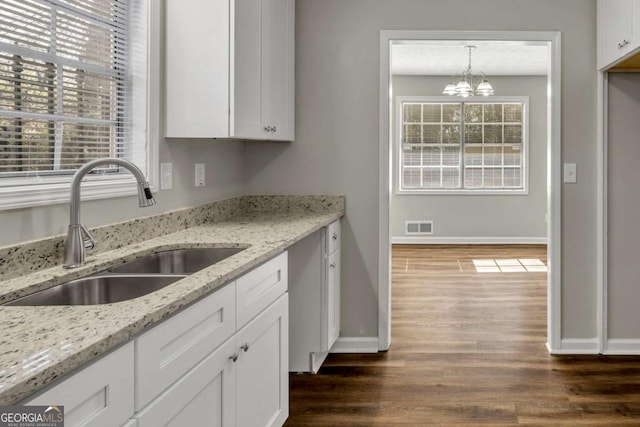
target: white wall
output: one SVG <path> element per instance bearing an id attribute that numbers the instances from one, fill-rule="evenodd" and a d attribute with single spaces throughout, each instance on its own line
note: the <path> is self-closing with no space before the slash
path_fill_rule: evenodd
<path id="1" fill-rule="evenodd" d="M 405 238 L 405 220 L 432 220 L 434 233 L 425 238 L 454 238 L 462 243 L 464 238 L 478 239 L 489 238 L 507 241 L 539 241 L 546 238 L 546 173 L 547 127 L 547 78 L 543 76 L 489 77 L 497 96 L 529 96 L 529 195 L 426 195 L 392 194 L 390 214 L 391 237 Z M 393 154 L 398 155 L 398 138 L 395 96 L 439 96 L 450 77 L 397 75 L 392 78 L 393 94 L 392 121 L 395 149 Z M 398 189 L 398 158 L 393 156 L 393 188 Z"/>
<path id="2" fill-rule="evenodd" d="M 247 143 L 247 193 L 330 193 L 346 195 L 346 216 L 343 222 L 343 279 L 342 336 L 377 336 L 379 139 L 379 30 L 549 30 L 562 32 L 562 161 L 578 163 L 578 183 L 563 186 L 562 315 L 562 333 L 564 338 L 587 338 L 596 336 L 595 294 L 596 290 L 596 132 L 595 125 L 596 103 L 596 28 L 595 0 L 296 0 L 296 141 L 292 144 Z"/>

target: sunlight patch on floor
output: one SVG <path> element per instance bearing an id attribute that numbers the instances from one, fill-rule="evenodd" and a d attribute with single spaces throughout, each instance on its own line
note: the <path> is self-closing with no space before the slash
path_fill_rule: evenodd
<path id="1" fill-rule="evenodd" d="M 547 267 L 540 259 L 482 259 L 478 260 L 472 260 L 477 273 L 512 273 L 535 272 L 547 272 Z"/>

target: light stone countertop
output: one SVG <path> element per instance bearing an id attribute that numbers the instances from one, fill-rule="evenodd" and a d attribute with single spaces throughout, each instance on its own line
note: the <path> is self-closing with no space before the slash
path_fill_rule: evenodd
<path id="1" fill-rule="evenodd" d="M 157 291 L 132 300 L 103 305 L 67 306 L 0 306 L 0 405 L 10 405 L 19 402 L 62 376 L 71 372 L 100 355 L 125 343 L 137 334 L 200 298 L 287 249 L 291 245 L 341 217 L 344 211 L 328 210 L 319 212 L 249 213 L 209 225 L 201 225 L 94 255 L 88 253 L 86 266 L 72 270 L 66 270 L 59 266 L 0 282 L 0 296 L 9 301 L 38 289 L 50 287 L 77 277 L 83 277 L 129 260 L 135 259 L 162 248 L 227 246 L 248 247 L 243 251 Z"/>

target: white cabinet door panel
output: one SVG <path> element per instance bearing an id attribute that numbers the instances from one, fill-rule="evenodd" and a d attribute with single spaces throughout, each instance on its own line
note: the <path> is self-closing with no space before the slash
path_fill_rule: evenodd
<path id="1" fill-rule="evenodd" d="M 237 334 L 236 341 L 239 348 L 239 353 L 237 375 L 237 391 L 238 395 L 237 408 L 237 425 L 244 427 L 254 427 L 281 426 L 288 416 L 289 402 L 288 367 L 288 296 L 286 293 L 265 311 L 254 319 Z"/>

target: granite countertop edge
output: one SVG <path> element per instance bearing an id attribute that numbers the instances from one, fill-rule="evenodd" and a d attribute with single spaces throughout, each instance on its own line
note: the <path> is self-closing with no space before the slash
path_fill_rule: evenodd
<path id="1" fill-rule="evenodd" d="M 182 247 L 229 246 L 247 247 L 243 251 L 148 295 L 118 303 L 89 306 L 0 307 L 0 325 L 4 335 L 0 340 L 0 405 L 12 405 L 20 402 L 64 376 L 126 343 L 142 332 L 282 252 L 292 245 L 343 216 L 345 211 L 289 213 L 267 212 L 241 216 L 209 225 L 201 225 L 89 257 L 87 266 L 74 270 L 65 270 L 59 266 L 0 283 L 0 300 L 13 300 L 27 293 L 98 272 L 120 263 L 138 258 L 157 250 Z"/>

